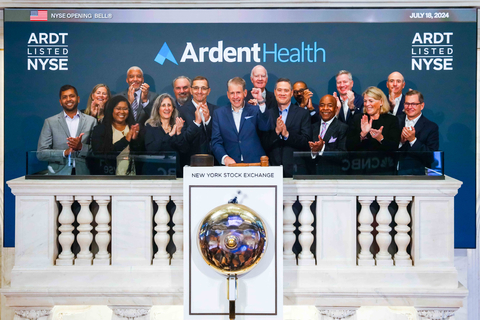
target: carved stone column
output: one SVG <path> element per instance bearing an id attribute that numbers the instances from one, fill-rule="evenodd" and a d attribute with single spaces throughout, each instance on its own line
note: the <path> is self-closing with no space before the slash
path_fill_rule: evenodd
<path id="1" fill-rule="evenodd" d="M 284 250 L 283 255 L 284 261 L 284 265 L 296 265 L 296 258 L 295 254 L 292 249 L 296 239 L 295 230 L 296 229 L 294 225 L 296 218 L 294 213 L 292 207 L 296 199 L 293 197 L 290 198 L 284 197 L 284 207 L 283 230 Z"/>
<path id="2" fill-rule="evenodd" d="M 173 231 L 174 229 L 173 240 L 176 248 L 176 252 L 172 256 L 171 264 L 179 265 L 183 265 L 183 199 L 176 199 L 173 196 L 171 200 L 175 202 L 176 208 L 172 218 L 174 224 Z"/>
<path id="3" fill-rule="evenodd" d="M 313 254 L 311 251 L 311 246 L 314 240 L 314 235 L 311 233 L 314 229 L 312 225 L 314 221 L 314 217 L 312 211 L 311 213 L 310 207 L 314 200 L 312 196 L 300 196 L 299 200 L 302 206 L 302 211 L 300 212 L 299 219 L 300 226 L 299 229 L 300 231 L 299 240 L 302 250 L 298 258 L 298 265 L 315 265 L 315 259 Z"/>
<path id="4" fill-rule="evenodd" d="M 154 220 L 156 224 L 155 228 L 156 234 L 154 237 L 154 241 L 158 248 L 158 250 L 154 257 L 153 262 L 154 265 L 169 265 L 170 261 L 170 256 L 167 250 L 167 246 L 169 242 L 170 238 L 168 232 L 170 228 L 168 224 L 170 217 L 167 211 L 166 207 L 169 201 L 169 196 L 156 196 L 152 199 L 157 203 L 158 207 Z"/>
<path id="5" fill-rule="evenodd" d="M 392 220 L 391 214 L 388 210 L 389 204 L 393 201 L 393 197 L 377 197 L 377 201 L 380 207 L 378 214 L 377 212 L 376 220 L 378 224 L 377 229 L 378 233 L 376 236 L 376 241 L 379 247 L 379 251 L 375 256 L 377 266 L 393 266 L 393 260 L 391 255 L 388 251 L 389 246 L 392 241 L 392 238 L 390 234 L 391 229 L 390 224 Z"/>
<path id="6" fill-rule="evenodd" d="M 110 221 L 111 221 L 110 214 L 107 207 L 110 201 L 110 196 L 94 196 L 94 200 L 98 203 L 99 207 L 98 211 L 95 218 L 97 225 L 95 229 L 97 233 L 95 237 L 96 242 L 99 250 L 95 257 L 94 262 L 93 260 L 94 265 L 110 265 L 110 254 L 108 251 L 108 246 L 110 242 L 111 238 L 109 231 L 111 229 L 109 225 Z"/>
<path id="7" fill-rule="evenodd" d="M 395 229 L 397 233 L 394 238 L 398 249 L 397 253 L 394 255 L 395 265 L 404 267 L 408 266 L 412 266 L 412 261 L 410 256 L 406 250 L 411 239 L 409 234 L 410 228 L 408 225 L 410 223 L 411 219 L 407 209 L 408 204 L 412 201 L 412 197 L 396 197 L 396 202 L 398 206 L 398 210 L 395 216 L 395 221 L 397 225 Z"/>
<path id="8" fill-rule="evenodd" d="M 373 231 L 372 222 L 373 224 L 373 216 L 371 212 L 370 207 L 371 203 L 376 199 L 372 196 L 365 196 L 363 197 L 359 197 L 359 201 L 362 207 L 358 217 L 358 222 L 360 223 L 358 239 L 361 249 L 360 253 L 358 256 L 358 266 L 371 266 L 375 265 L 375 260 L 373 259 L 373 255 L 370 251 L 370 248 L 373 242 L 373 236 L 371 232 Z"/>
<path id="9" fill-rule="evenodd" d="M 73 265 L 74 255 L 71 250 L 72 245 L 75 239 L 73 232 L 74 228 L 73 223 L 75 219 L 74 215 L 72 211 L 71 206 L 73 203 L 73 196 L 57 196 L 57 200 L 62 204 L 62 210 L 58 218 L 59 225 L 61 226 L 57 229 L 61 232 L 58 238 L 62 251 L 56 260 L 56 265 L 60 266 L 64 266 Z"/>
<path id="10" fill-rule="evenodd" d="M 77 257 L 75 260 L 75 265 L 80 265 L 84 266 L 88 265 L 92 265 L 93 255 L 90 250 L 90 246 L 93 240 L 93 235 L 91 231 L 94 228 L 91 224 L 93 220 L 93 215 L 89 208 L 89 206 L 92 200 L 92 196 L 76 196 L 75 198 L 79 203 L 81 205 L 81 209 L 77 217 L 77 221 L 79 225 L 77 229 L 80 232 L 77 236 L 77 241 L 80 247 L 80 251 L 77 255 Z"/>

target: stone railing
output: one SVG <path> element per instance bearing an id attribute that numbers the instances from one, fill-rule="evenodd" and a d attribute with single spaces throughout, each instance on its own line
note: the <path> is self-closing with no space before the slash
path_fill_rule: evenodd
<path id="1" fill-rule="evenodd" d="M 421 318 L 434 319 L 439 314 L 450 316 L 460 307 L 467 291 L 458 281 L 453 259 L 454 197 L 461 185 L 460 181 L 447 177 L 443 180 L 284 180 L 284 304 L 315 305 L 326 320 L 352 317 L 360 306 L 414 306 Z M 37 319 L 46 314 L 56 305 L 109 305 L 118 317 L 138 318 L 147 313 L 151 306 L 182 304 L 183 292 L 183 180 L 29 180 L 19 178 L 7 182 L 16 197 L 16 228 L 15 265 L 12 271 L 11 288 L 2 289 L 9 305 L 14 308 L 18 317 Z"/>

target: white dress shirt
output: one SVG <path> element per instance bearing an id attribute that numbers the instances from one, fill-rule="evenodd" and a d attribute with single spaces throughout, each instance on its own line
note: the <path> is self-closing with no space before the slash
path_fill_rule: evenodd
<path id="1" fill-rule="evenodd" d="M 405 127 L 410 128 L 414 128 L 419 119 L 422 115 L 422 112 L 419 116 L 411 120 L 408 119 L 408 116 L 405 117 Z M 411 143 L 409 140 L 410 146 L 413 146 L 417 139 L 416 137 Z M 399 146 L 399 148 L 401 148 L 403 144 L 400 141 Z"/>

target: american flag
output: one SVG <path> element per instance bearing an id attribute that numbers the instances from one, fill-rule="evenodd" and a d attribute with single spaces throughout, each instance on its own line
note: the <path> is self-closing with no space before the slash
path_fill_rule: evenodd
<path id="1" fill-rule="evenodd" d="M 46 10 L 39 10 L 37 11 L 31 11 L 30 17 L 30 21 L 48 21 L 48 11 Z"/>

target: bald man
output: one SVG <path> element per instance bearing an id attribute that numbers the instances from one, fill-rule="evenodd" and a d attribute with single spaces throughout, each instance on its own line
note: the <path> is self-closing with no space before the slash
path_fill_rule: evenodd
<path id="1" fill-rule="evenodd" d="M 390 113 L 396 116 L 398 116 L 404 112 L 404 107 L 405 97 L 402 93 L 403 88 L 405 87 L 405 83 L 403 75 L 397 71 L 391 73 L 388 77 L 386 85 L 389 91 L 389 95 L 388 97 L 390 105 Z"/>
<path id="2" fill-rule="evenodd" d="M 268 73 L 266 69 L 261 65 L 257 65 L 251 69 L 251 74 L 250 79 L 253 85 L 253 87 L 261 90 L 262 97 L 262 101 L 255 102 L 251 90 L 247 93 L 245 100 L 247 103 L 255 105 L 256 104 L 261 105 L 264 101 L 267 109 L 277 109 L 277 102 L 274 93 L 267 90 L 266 87 L 268 80 Z"/>

